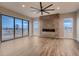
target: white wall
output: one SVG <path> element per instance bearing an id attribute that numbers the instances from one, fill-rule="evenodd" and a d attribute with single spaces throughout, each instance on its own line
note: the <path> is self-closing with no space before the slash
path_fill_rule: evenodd
<path id="1" fill-rule="evenodd" d="M 76 38 L 77 36 L 76 40 L 79 41 L 79 10 L 77 13 L 77 33 L 76 36 L 77 34 Z"/>

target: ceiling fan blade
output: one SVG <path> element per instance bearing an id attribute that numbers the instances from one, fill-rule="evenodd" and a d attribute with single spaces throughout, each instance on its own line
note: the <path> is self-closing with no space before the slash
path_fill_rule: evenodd
<path id="1" fill-rule="evenodd" d="M 34 9 L 39 10 L 38 8 L 32 7 L 30 8 Z"/>
<path id="2" fill-rule="evenodd" d="M 42 11 L 42 2 L 40 2 L 40 8 Z"/>
<path id="3" fill-rule="evenodd" d="M 44 8 L 44 10 L 52 6 L 54 4 L 52 4 L 48 5 L 48 6 Z"/>
<path id="4" fill-rule="evenodd" d="M 43 14 L 42 7 L 43 9 L 42 5 L 42 2 L 40 2 L 40 11 L 42 16 Z"/>
<path id="5" fill-rule="evenodd" d="M 56 9 L 45 9 L 45 11 L 54 11 Z"/>
<path id="6" fill-rule="evenodd" d="M 44 12 L 48 14 L 51 14 L 49 12 L 43 11 Z"/>

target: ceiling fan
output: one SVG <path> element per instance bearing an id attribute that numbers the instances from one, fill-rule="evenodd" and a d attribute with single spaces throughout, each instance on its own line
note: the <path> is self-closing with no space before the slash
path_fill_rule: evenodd
<path id="1" fill-rule="evenodd" d="M 45 7 L 44 8 L 41 1 L 40 4 L 40 9 L 33 7 L 30 8 L 34 9 L 38 11 L 42 13 L 40 14 L 43 15 L 43 13 L 51 14 L 47 11 L 54 11 L 56 9 L 47 9 L 50 7 L 54 5 L 52 4 L 51 4 Z"/>

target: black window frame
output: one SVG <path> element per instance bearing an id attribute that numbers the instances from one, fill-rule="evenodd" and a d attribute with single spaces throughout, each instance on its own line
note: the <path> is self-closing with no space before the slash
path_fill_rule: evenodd
<path id="1" fill-rule="evenodd" d="M 1 28 L 0 31 L 1 29 L 0 38 L 1 38 L 0 41 L 3 42 L 16 39 L 25 37 L 29 36 L 29 20 L 24 19 L 17 17 L 8 15 L 2 14 L 0 14 L 0 24 L 1 22 L 0 27 Z M 11 39 L 2 41 L 2 16 L 5 16 L 12 17 L 14 21 L 14 35 L 13 33 L 14 37 L 15 38 Z M 22 37 L 20 37 L 16 38 L 15 35 L 15 20 L 16 18 L 22 20 Z M 28 35 L 24 36 L 23 35 L 23 20 L 28 22 Z"/>

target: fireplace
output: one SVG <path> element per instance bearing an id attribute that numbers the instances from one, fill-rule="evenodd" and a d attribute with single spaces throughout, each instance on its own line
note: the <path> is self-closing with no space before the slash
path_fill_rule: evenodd
<path id="1" fill-rule="evenodd" d="M 55 32 L 55 29 L 42 29 L 43 32 Z"/>

